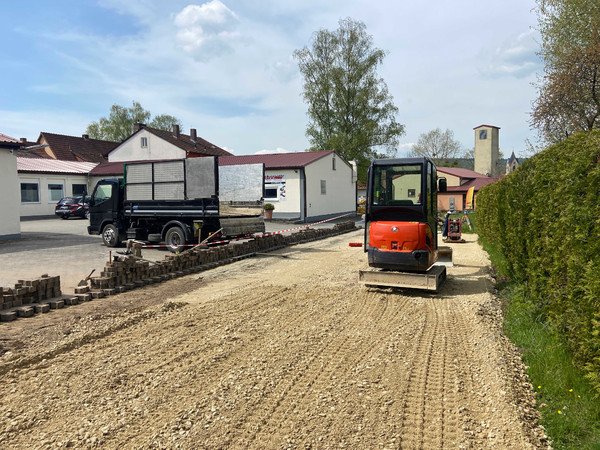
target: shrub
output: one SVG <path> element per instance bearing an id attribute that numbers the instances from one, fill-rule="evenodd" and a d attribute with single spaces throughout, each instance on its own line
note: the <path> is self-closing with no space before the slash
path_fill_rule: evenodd
<path id="1" fill-rule="evenodd" d="M 478 231 L 482 239 L 497 246 L 506 260 L 508 275 L 513 280 L 524 283 L 543 319 L 559 333 L 573 353 L 578 364 L 586 369 L 596 389 L 600 391 L 600 314 L 600 131 L 577 133 L 562 143 L 550 147 L 526 161 L 518 169 L 499 182 L 482 188 L 478 195 Z"/>

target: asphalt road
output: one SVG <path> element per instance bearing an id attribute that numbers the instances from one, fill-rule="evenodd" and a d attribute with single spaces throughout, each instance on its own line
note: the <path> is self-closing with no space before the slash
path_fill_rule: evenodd
<path id="1" fill-rule="evenodd" d="M 83 279 L 93 270 L 98 274 L 110 259 L 110 252 L 124 249 L 111 249 L 104 246 L 100 236 L 91 236 L 87 234 L 88 220 L 76 218 L 65 220 L 54 218 L 50 219 L 21 221 L 21 239 L 0 241 L 0 286 L 11 287 L 20 280 L 36 279 L 45 274 L 52 276 L 60 275 L 62 293 L 72 294 L 79 281 Z M 267 232 L 273 232 L 302 226 L 288 222 L 270 221 L 266 223 Z M 143 257 L 152 260 L 161 260 L 170 252 L 166 249 L 143 249 Z M 332 227 L 338 220 L 317 225 L 314 227 Z"/>

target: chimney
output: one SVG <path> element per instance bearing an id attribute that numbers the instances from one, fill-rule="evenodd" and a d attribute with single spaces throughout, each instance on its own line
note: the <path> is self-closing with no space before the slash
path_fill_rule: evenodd
<path id="1" fill-rule="evenodd" d="M 180 130 L 179 125 L 175 124 L 173 124 L 173 136 L 177 139 L 179 139 L 180 134 Z"/>
<path id="2" fill-rule="evenodd" d="M 190 131 L 190 137 L 192 141 L 196 141 L 197 139 L 197 130 L 193 128 L 191 128 Z"/>
<path id="3" fill-rule="evenodd" d="M 82 138 L 87 141 L 88 139 L 89 141 L 89 135 L 87 134 L 82 134 Z"/>
<path id="4" fill-rule="evenodd" d="M 137 122 L 133 124 L 133 133 L 135 133 L 144 127 L 145 125 L 141 123 Z"/>
<path id="5" fill-rule="evenodd" d="M 20 138 L 20 143 L 24 144 L 25 143 L 27 142 L 27 138 Z"/>

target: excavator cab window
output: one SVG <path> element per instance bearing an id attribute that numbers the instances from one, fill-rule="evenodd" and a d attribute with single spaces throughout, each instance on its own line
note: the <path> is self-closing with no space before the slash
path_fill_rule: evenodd
<path id="1" fill-rule="evenodd" d="M 373 190 L 374 196 L 372 201 L 374 206 L 415 206 L 419 205 L 426 200 L 422 198 L 422 169 L 421 165 L 400 165 L 398 166 L 375 166 L 373 169 Z"/>

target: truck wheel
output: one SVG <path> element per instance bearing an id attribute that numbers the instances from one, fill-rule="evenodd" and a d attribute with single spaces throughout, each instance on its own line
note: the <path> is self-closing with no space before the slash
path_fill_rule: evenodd
<path id="1" fill-rule="evenodd" d="M 186 242 L 184 231 L 180 227 L 176 226 L 169 229 L 166 234 L 165 241 L 168 246 L 169 250 L 174 253 L 178 253 L 184 249 L 184 245 Z"/>
<path id="2" fill-rule="evenodd" d="M 121 243 L 121 239 L 120 239 L 118 230 L 113 224 L 109 224 L 104 227 L 102 233 L 102 237 L 104 244 L 108 247 L 118 247 Z"/>

